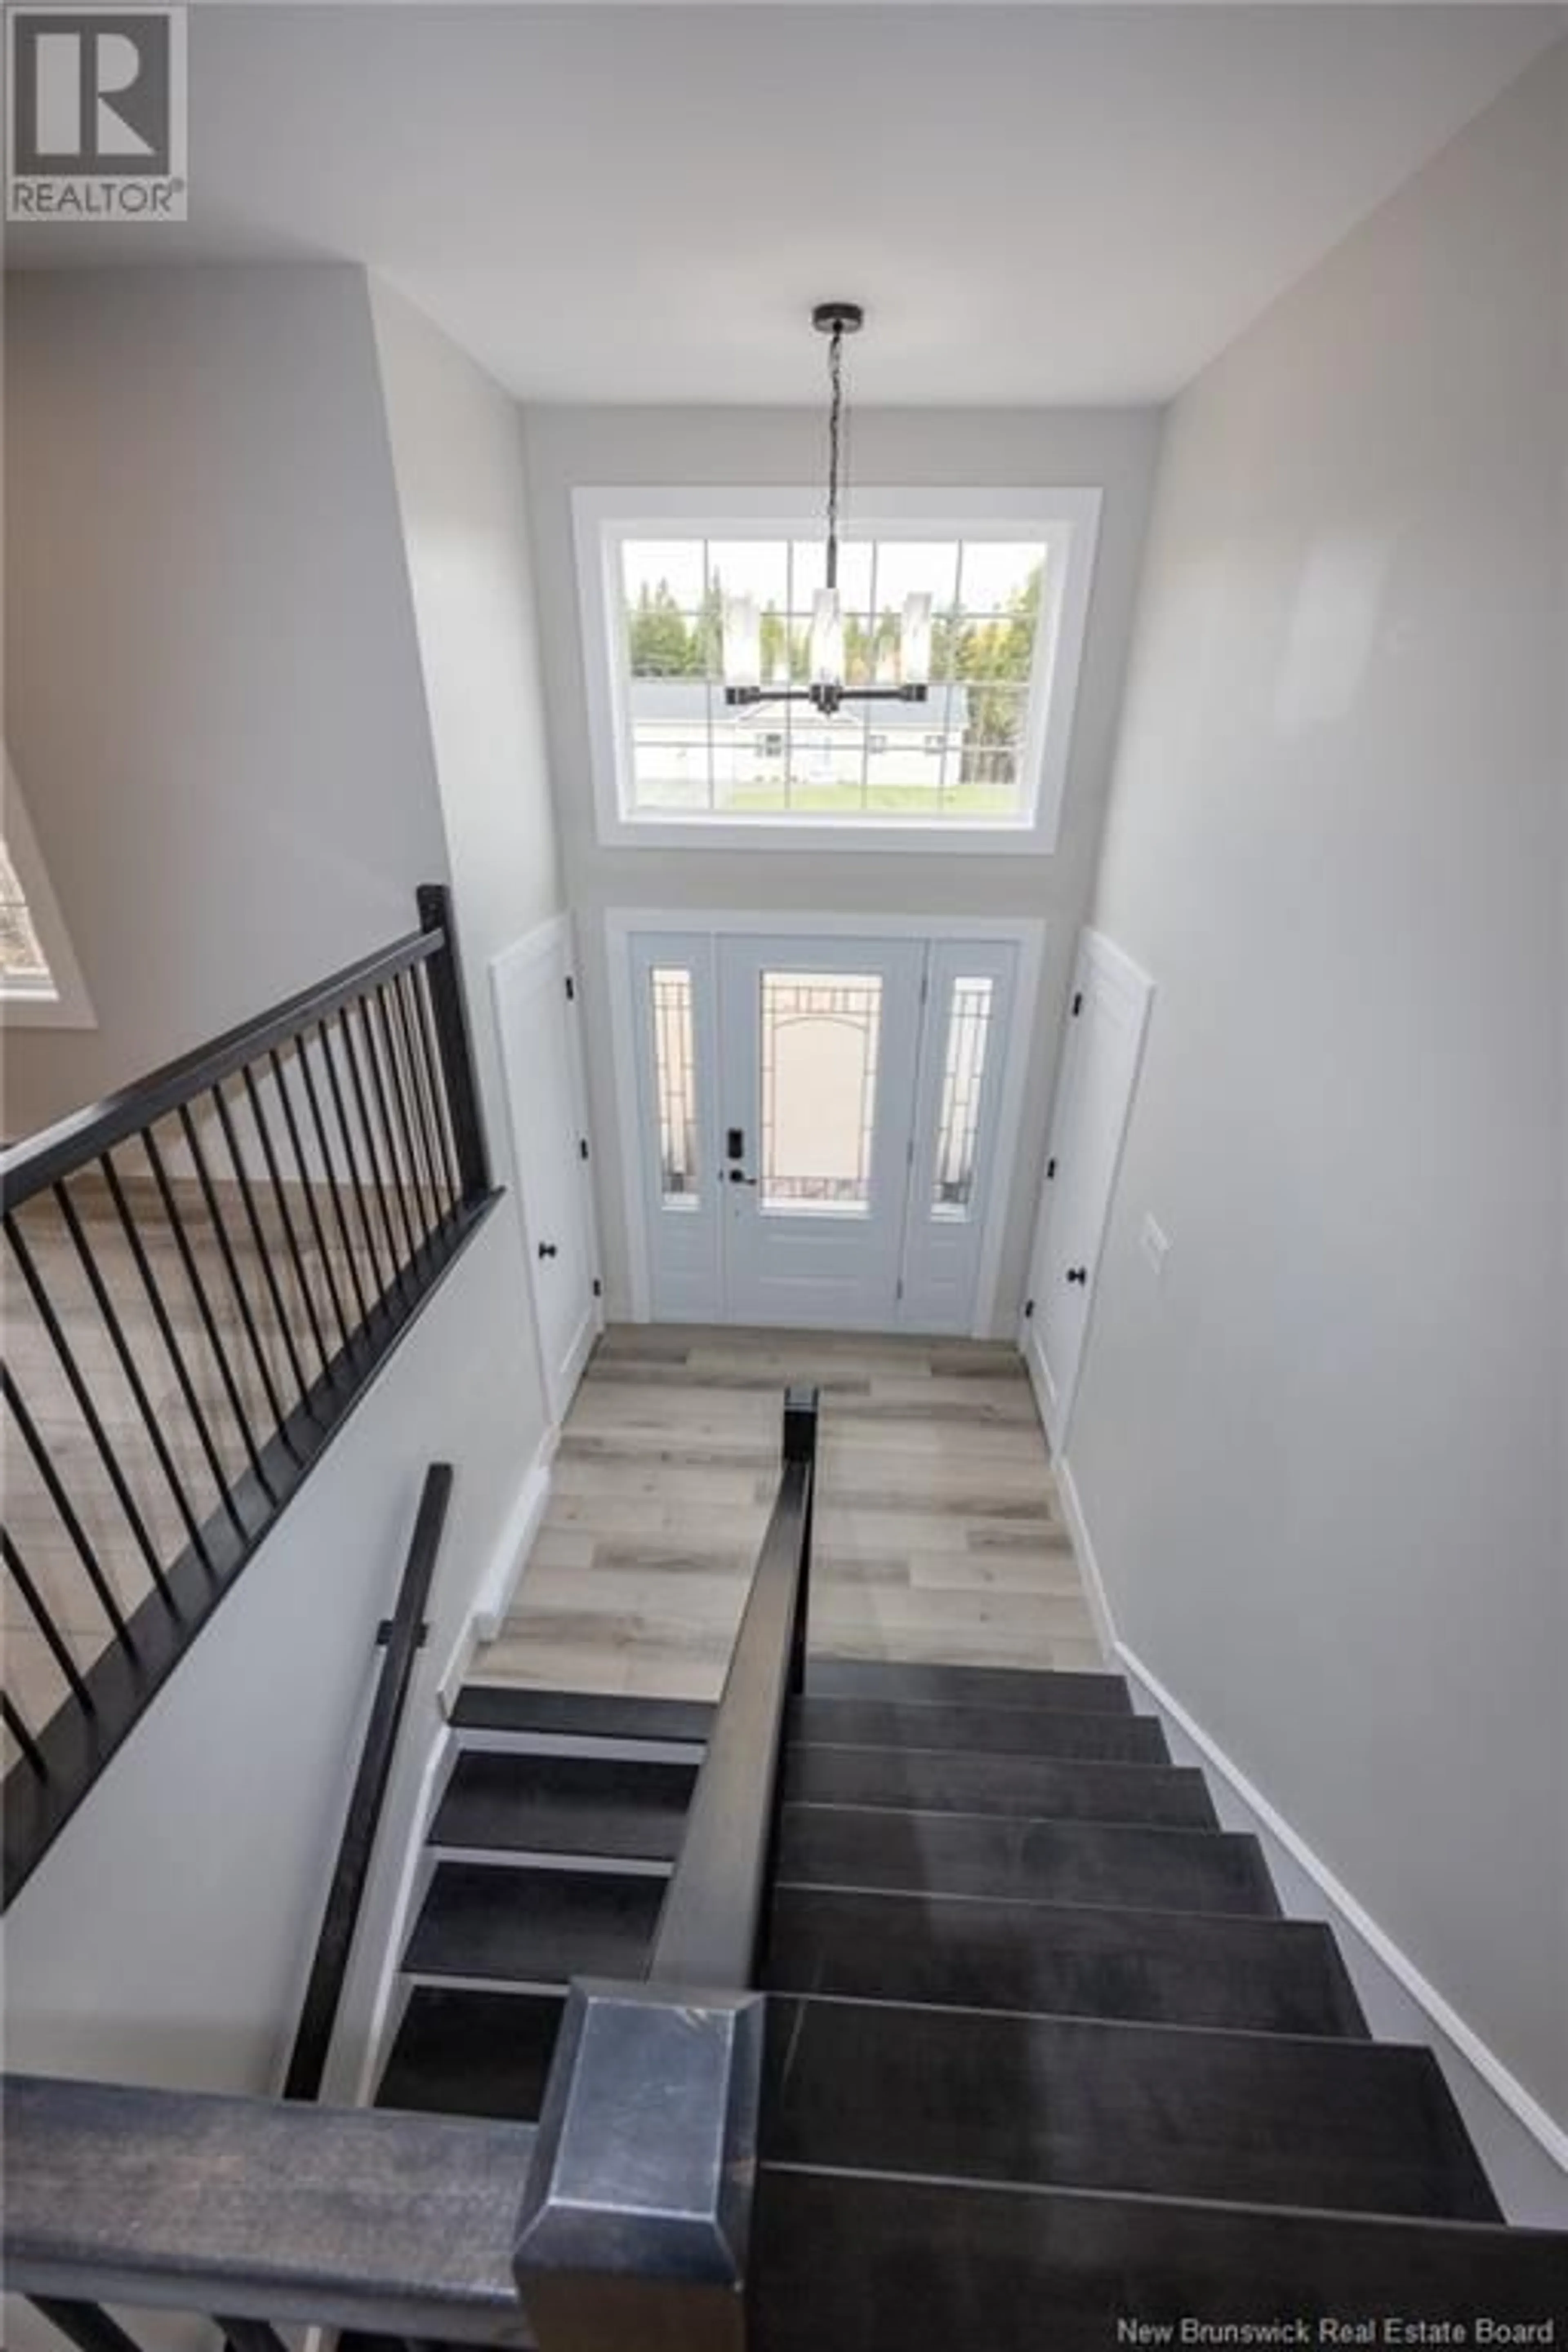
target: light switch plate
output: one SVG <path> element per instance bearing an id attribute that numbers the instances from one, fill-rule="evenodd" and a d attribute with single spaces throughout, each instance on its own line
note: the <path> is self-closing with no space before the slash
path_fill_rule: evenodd
<path id="1" fill-rule="evenodd" d="M 1145 1213 L 1140 1236 L 1141 1251 L 1156 1276 L 1163 1276 L 1164 1261 L 1171 1245 L 1167 1236 L 1152 1214 Z"/>

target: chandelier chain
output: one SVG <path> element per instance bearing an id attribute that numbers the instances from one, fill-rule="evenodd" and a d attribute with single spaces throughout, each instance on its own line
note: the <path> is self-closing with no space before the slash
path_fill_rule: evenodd
<path id="1" fill-rule="evenodd" d="M 842 437 L 842 325 L 836 324 L 831 332 L 828 356 L 830 389 L 826 563 L 826 583 L 829 588 L 837 586 L 839 487 Z"/>

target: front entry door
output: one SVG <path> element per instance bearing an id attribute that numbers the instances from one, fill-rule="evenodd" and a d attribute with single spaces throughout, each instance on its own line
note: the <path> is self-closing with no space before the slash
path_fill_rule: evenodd
<path id="1" fill-rule="evenodd" d="M 1011 1138 L 1004 1132 L 1004 1101 L 1017 981 L 1018 943 L 1005 940 L 659 929 L 626 932 L 628 1070 L 636 1093 L 626 1125 L 635 1244 L 646 1251 L 647 1310 L 657 1319 L 970 1333 L 995 1282 L 998 1203 Z"/>
<path id="2" fill-rule="evenodd" d="M 923 944 L 911 940 L 724 938 L 718 942 L 721 1058 L 719 1094 L 727 1305 L 731 1318 L 743 1323 L 891 1328 L 897 1321 L 925 960 Z"/>

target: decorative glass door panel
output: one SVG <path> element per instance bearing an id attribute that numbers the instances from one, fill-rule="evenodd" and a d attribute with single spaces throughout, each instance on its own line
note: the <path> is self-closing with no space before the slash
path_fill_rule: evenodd
<path id="1" fill-rule="evenodd" d="M 923 945 L 916 941 L 724 938 L 718 942 L 725 1213 L 724 1284 L 731 1320 L 891 1328 L 898 1314 L 910 1129 L 919 1052 Z"/>

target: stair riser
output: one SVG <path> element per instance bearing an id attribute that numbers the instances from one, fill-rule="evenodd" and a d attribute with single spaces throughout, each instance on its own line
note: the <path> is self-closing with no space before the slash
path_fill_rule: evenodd
<path id="1" fill-rule="evenodd" d="M 776 1883 L 1169 1911 L 1277 1917 L 1279 1908 L 1255 1839 L 1242 1834 L 1086 1823 L 983 1820 L 958 1815 L 786 1804 L 782 1811 Z"/>
<path id="2" fill-rule="evenodd" d="M 1311 2332 L 1320 2315 L 1371 2325 L 1367 2343 L 1382 2345 L 1386 2318 L 1466 2325 L 1468 2334 L 1433 2340 L 1474 2343 L 1477 2318 L 1538 2325 L 1561 2310 L 1568 2241 L 1534 2232 L 1232 2210 L 1070 2193 L 1004 2193 L 763 2169 L 754 2228 L 756 2352 L 901 2352 L 920 2344 L 967 2352 L 1104 2352 L 1124 2341 L 1118 2324 L 1141 2321 L 1152 2329 L 1144 2352 L 1179 2346 L 1184 2322 L 1305 2323 Z"/>
<path id="3" fill-rule="evenodd" d="M 1362 2043 L 778 1997 L 770 2002 L 763 2134 L 768 2159 L 887 2172 L 1290 2206 L 1479 2220 L 1500 2218 L 1430 2053 Z"/>
<path id="4" fill-rule="evenodd" d="M 786 1797 L 800 1801 L 993 1815 L 1140 1822 L 1204 1829 L 1217 1828 L 1217 1819 L 1201 1773 L 1172 1768 L 881 1748 L 796 1745 L 787 1756 L 784 1781 Z"/>
<path id="5" fill-rule="evenodd" d="M 1364 2022 L 1327 1930 L 1300 1924 L 893 1896 L 847 1895 L 785 1889 L 774 1900 L 768 1937 L 768 1985 L 777 1991 L 1310 2035 L 1366 2038 Z"/>
<path id="6" fill-rule="evenodd" d="M 1024 1708 L 899 1705 L 808 1698 L 795 1702 L 790 1712 L 789 1737 L 792 1743 L 923 1749 L 952 1749 L 972 1754 L 1017 1755 L 1169 1766 L 1169 1751 L 1161 1726 L 1152 1717 L 1100 1714 L 1049 1714 Z"/>
<path id="7" fill-rule="evenodd" d="M 1132 1708 L 1127 1685 L 1119 1676 L 1024 1670 L 869 1663 L 815 1658 L 807 1664 L 806 1693 L 809 1697 L 872 1699 L 907 1704 L 966 1704 L 994 1707 L 1016 1706 L 1042 1711 L 1105 1713 L 1125 1717 Z"/>

